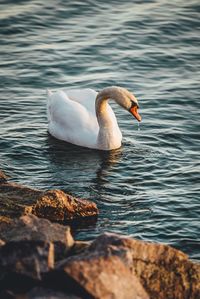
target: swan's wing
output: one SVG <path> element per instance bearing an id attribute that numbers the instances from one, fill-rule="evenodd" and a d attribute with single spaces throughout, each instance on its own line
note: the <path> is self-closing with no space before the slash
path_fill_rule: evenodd
<path id="1" fill-rule="evenodd" d="M 97 93 L 95 90 L 87 88 L 88 89 L 63 89 L 63 91 L 67 96 L 70 100 L 77 102 L 84 106 L 87 110 L 88 111 L 94 114 L 95 114 L 95 102 L 97 94 Z"/>
<path id="2" fill-rule="evenodd" d="M 71 100 L 63 91 L 58 91 L 48 96 L 47 112 L 49 124 L 49 132 L 55 137 L 75 144 L 82 145 L 96 142 L 97 135 L 99 127 L 97 122 L 96 115 L 90 111 L 89 111 L 80 103 L 76 101 Z M 93 104 L 95 106 L 94 101 Z M 90 110 L 94 110 L 94 108 Z"/>

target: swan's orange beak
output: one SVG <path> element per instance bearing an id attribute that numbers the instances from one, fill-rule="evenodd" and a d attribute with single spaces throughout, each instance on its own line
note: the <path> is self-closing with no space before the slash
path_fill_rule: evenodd
<path id="1" fill-rule="evenodd" d="M 138 112 L 138 107 L 137 106 L 133 106 L 130 110 L 131 114 L 140 122 L 142 119 L 139 113 Z"/>

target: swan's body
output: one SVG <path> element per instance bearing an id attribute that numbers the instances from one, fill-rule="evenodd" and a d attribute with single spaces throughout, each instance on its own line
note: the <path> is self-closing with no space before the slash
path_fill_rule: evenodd
<path id="1" fill-rule="evenodd" d="M 122 135 L 117 123 L 115 115 L 107 100 L 111 98 L 115 100 L 120 105 L 131 112 L 140 121 L 141 119 L 135 108 L 138 107 L 137 99 L 125 89 L 120 87 L 110 87 L 104 89 L 98 93 L 91 89 L 70 90 L 64 89 L 53 93 L 48 90 L 48 101 L 47 105 L 48 125 L 49 133 L 58 139 L 62 140 L 81 146 L 103 150 L 110 150 L 118 148 L 121 146 Z"/>

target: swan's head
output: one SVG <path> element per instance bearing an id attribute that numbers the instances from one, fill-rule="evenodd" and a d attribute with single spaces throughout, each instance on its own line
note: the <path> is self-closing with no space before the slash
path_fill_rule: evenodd
<path id="1" fill-rule="evenodd" d="M 110 98 L 114 100 L 122 107 L 128 111 L 140 122 L 142 118 L 138 112 L 139 106 L 137 98 L 130 92 L 126 89 L 121 87 L 115 86 L 110 87 L 106 88 L 99 92 L 98 97 L 104 98 L 106 99 Z"/>

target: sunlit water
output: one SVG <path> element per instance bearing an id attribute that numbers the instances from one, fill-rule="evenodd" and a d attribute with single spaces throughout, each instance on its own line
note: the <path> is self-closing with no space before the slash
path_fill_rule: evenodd
<path id="1" fill-rule="evenodd" d="M 199 242 L 200 238 L 199 203 L 200 184 L 199 139 L 200 126 L 199 59 L 199 18 L 200 6 L 198 0 L 156 1 L 55 1 L 51 0 L 13 1 L 2 0 L 0 12 L 0 130 L 1 168 L 11 175 L 14 181 L 43 189 L 60 188 L 77 196 L 90 199 L 97 203 L 100 213 L 96 226 L 79 229 L 74 233 L 78 239 L 90 239 L 104 231 L 113 231 L 133 236 L 140 239 L 167 243 L 181 249 L 195 259 L 200 259 Z M 139 127 L 136 120 L 118 106 L 113 105 L 123 136 L 123 145 L 121 149 L 108 153 L 85 149 L 57 141 L 48 135 L 47 130 L 45 88 L 55 89 L 64 87 L 93 88 L 97 90 L 110 85 L 120 85 L 134 92 L 140 102 L 140 110 L 143 120 Z"/>

